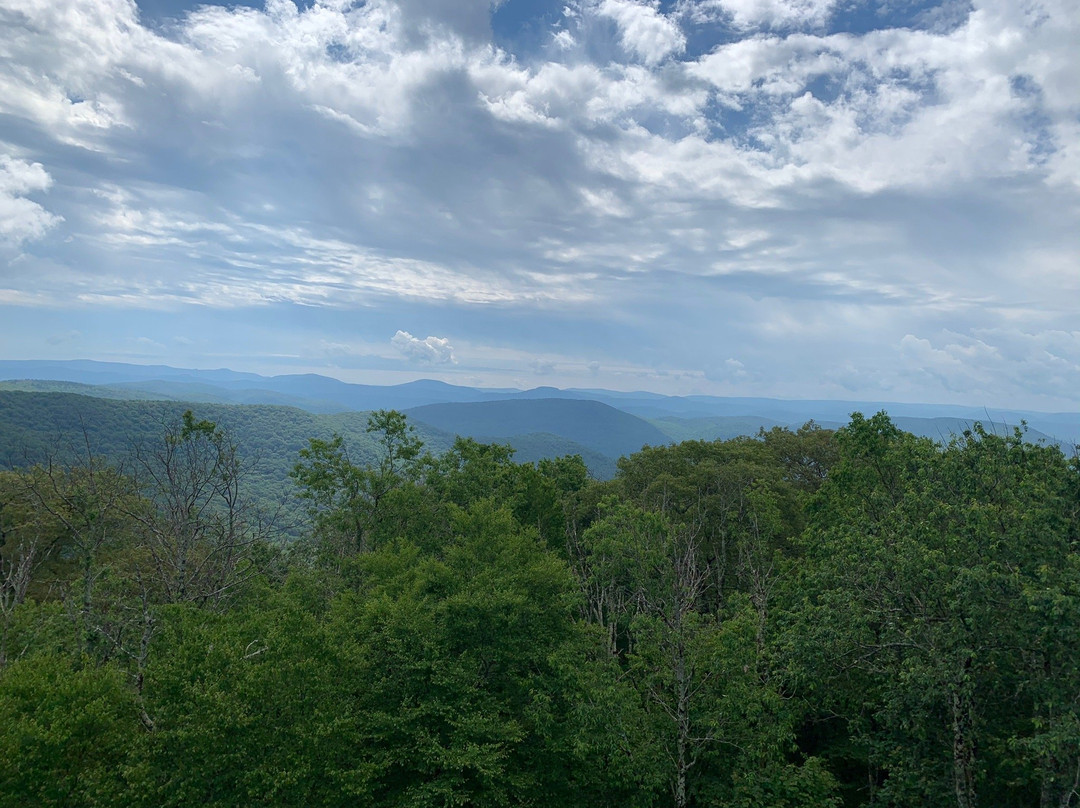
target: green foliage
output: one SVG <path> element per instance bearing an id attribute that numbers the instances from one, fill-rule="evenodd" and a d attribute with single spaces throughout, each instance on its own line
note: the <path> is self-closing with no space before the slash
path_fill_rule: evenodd
<path id="1" fill-rule="evenodd" d="M 351 461 L 342 437 L 336 434 L 330 442 L 311 438 L 308 447 L 300 451 L 300 461 L 290 474 L 300 489 L 300 496 L 307 501 L 316 530 L 316 537 L 325 551 L 338 556 L 372 549 L 385 513 L 384 501 L 391 492 L 417 476 L 423 442 L 415 436 L 415 430 L 399 412 L 381 410 L 369 415 L 366 432 L 376 435 L 381 452 L 376 465 L 358 466 Z"/>
<path id="2" fill-rule="evenodd" d="M 542 460 L 536 465 L 514 463 L 514 450 L 507 444 L 481 444 L 472 439 L 458 437 L 449 451 L 430 464 L 425 481 L 427 486 L 440 500 L 462 507 L 488 499 L 498 502 L 511 510 L 520 524 L 535 527 L 549 547 L 558 548 L 563 546 L 567 515 L 564 505 L 570 497 L 587 487 L 589 481 L 588 470 L 579 455 Z"/>
<path id="3" fill-rule="evenodd" d="M 612 498 L 601 504 L 600 517 L 584 533 L 575 549 L 589 620 L 603 629 L 612 655 L 622 660 L 628 681 L 637 691 L 653 756 L 668 763 L 662 772 L 677 807 L 698 804 L 750 805 L 763 804 L 818 806 L 831 804 L 832 778 L 814 761 L 805 766 L 788 758 L 794 750 L 794 727 L 798 717 L 771 679 L 760 606 L 750 597 L 732 595 L 719 608 L 711 591 L 718 579 L 701 547 L 695 525 L 674 522 L 663 513 L 645 511 Z"/>
<path id="4" fill-rule="evenodd" d="M 1035 777 L 997 777 L 994 772 L 1018 771 L 1011 749 L 1039 746 L 1030 736 L 1032 727 L 1044 725 L 1051 701 L 1035 698 L 1032 688 L 1076 693 L 1075 669 L 1060 662 L 1074 652 L 1075 637 L 1055 633 L 1042 610 L 1073 565 L 1075 518 L 1065 510 L 1071 475 L 1059 450 L 1025 443 L 1019 433 L 1004 438 L 977 429 L 943 447 L 900 431 L 882 413 L 867 420 L 858 415 L 836 436 L 841 455 L 813 507 L 804 563 L 795 591 L 803 615 L 794 630 L 804 638 L 799 650 L 811 662 L 807 678 L 821 686 L 822 706 L 845 717 L 873 787 L 872 804 L 975 805 L 978 798 L 996 805 L 1030 804 L 1038 798 Z"/>
<path id="5" fill-rule="evenodd" d="M 694 530 L 701 563 L 710 576 L 709 595 L 718 605 L 732 591 L 751 592 L 754 598 L 763 599 L 774 575 L 773 557 L 777 553 L 791 555 L 795 550 L 792 540 L 801 533 L 805 524 L 805 505 L 810 494 L 820 486 L 833 461 L 832 433 L 809 423 L 796 432 L 776 428 L 755 438 L 739 438 L 722 442 L 691 441 L 668 447 L 652 447 L 620 461 L 616 492 L 643 509 L 663 514 L 673 522 Z"/>
<path id="6" fill-rule="evenodd" d="M 150 727 L 130 776 L 132 803 L 153 806 L 266 804 L 303 806 L 341 804 L 342 794 L 328 779 L 327 764 L 355 753 L 334 730 L 340 721 L 341 686 L 335 648 L 317 614 L 309 610 L 301 587 L 293 587 L 226 615 L 213 613 L 177 605 L 161 613 L 161 625 L 146 674 L 142 701 Z"/>
<path id="7" fill-rule="evenodd" d="M 184 411 L 193 411 L 195 421 L 211 422 L 224 430 L 239 449 L 239 458 L 246 469 L 243 494 L 263 511 L 275 511 L 284 501 L 292 502 L 293 485 L 289 477 L 299 454 L 311 438 L 329 442 L 335 434 L 340 435 L 354 462 L 363 467 L 377 462 L 382 453 L 376 436 L 367 432 L 369 414 L 354 412 L 318 415 L 287 406 L 214 404 L 193 405 L 174 401 L 115 401 L 65 393 L 0 392 L 0 466 L 27 467 L 52 456 L 58 462 L 78 463 L 85 454 L 86 444 L 92 446 L 95 454 L 114 463 L 130 463 L 132 446 L 153 444 L 161 437 L 163 426 L 181 421 Z M 448 448 L 453 438 L 421 425 L 417 435 L 435 453 Z"/>
<path id="8" fill-rule="evenodd" d="M 139 729 L 133 695 L 119 670 L 112 666 L 96 667 L 87 661 L 54 654 L 35 654 L 14 662 L 0 671 L 0 806 L 107 806 L 121 804 L 125 791 L 124 772 L 137 741 Z"/>
<path id="9" fill-rule="evenodd" d="M 52 462 L 0 475 L 0 805 L 591 806 L 954 806 L 1074 806 L 1080 747 L 1077 652 L 1080 642 L 1080 467 L 1057 450 L 977 428 L 944 446 L 904 432 L 884 415 L 856 416 L 837 434 L 809 425 L 729 440 L 650 448 L 621 460 L 615 480 L 595 482 L 580 456 L 516 464 L 513 446 L 459 437 L 441 456 L 424 455 L 420 436 L 399 412 L 376 412 L 350 430 L 314 431 L 294 449 L 292 478 L 311 525 L 285 552 L 276 550 L 243 503 L 249 445 L 216 411 L 156 410 L 154 425 L 121 469 L 96 453 L 92 434 Z M 177 598 L 169 581 L 183 567 L 188 594 Z"/>

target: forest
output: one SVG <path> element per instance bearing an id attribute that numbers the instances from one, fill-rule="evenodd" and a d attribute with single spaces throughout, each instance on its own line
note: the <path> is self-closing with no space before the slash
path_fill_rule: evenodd
<path id="1" fill-rule="evenodd" d="M 648 447 L 620 459 L 613 479 L 595 480 L 579 455 L 519 463 L 509 445 L 460 438 L 434 452 L 404 415 L 391 409 L 368 414 L 360 433 L 313 436 L 295 451 L 284 504 L 260 493 L 257 454 L 200 409 L 164 415 L 106 452 L 87 425 L 0 473 L 0 806 L 702 806 L 746 807 L 911 806 L 1067 808 L 1080 805 L 1080 466 L 1058 448 L 976 427 L 945 442 L 915 437 L 883 414 L 853 416 L 842 428 L 763 429 L 757 436 Z"/>

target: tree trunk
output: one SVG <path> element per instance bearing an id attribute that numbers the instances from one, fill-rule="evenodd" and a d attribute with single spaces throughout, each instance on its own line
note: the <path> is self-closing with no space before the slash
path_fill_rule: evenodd
<path id="1" fill-rule="evenodd" d="M 685 651 L 679 641 L 676 652 L 677 656 L 675 663 L 676 711 L 677 734 L 676 745 L 676 763 L 675 808 L 684 808 L 687 804 L 687 776 L 690 766 L 688 751 L 688 744 L 690 728 L 689 703 L 689 686 L 685 666 Z"/>
<path id="2" fill-rule="evenodd" d="M 976 756 L 974 729 L 974 709 L 970 671 L 972 663 L 971 657 L 966 657 L 963 662 L 959 679 L 954 685 L 951 696 L 952 704 L 953 746 L 953 779 L 958 808 L 976 808 L 975 762 Z"/>
<path id="3" fill-rule="evenodd" d="M 90 656 L 96 643 L 96 638 L 92 624 L 94 571 L 94 557 L 88 550 L 83 556 L 82 604 L 80 610 L 80 626 L 82 634 L 82 651 Z"/>

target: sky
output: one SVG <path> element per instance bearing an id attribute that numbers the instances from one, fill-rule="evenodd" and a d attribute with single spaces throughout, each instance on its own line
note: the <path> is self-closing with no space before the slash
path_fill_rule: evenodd
<path id="1" fill-rule="evenodd" d="M 953 403 L 1062 411 L 1080 407 L 1080 0 L 662 0 L 340 0 L 201 5 L 172 0 L 0 0 L 0 359 L 88 359 L 278 373 L 316 372 L 355 382 L 386 384 L 427 377 L 465 385 L 526 388 L 544 385 L 688 394 Z"/>

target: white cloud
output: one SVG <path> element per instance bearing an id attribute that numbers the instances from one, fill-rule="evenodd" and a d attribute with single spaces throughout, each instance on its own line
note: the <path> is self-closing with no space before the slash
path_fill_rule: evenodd
<path id="1" fill-rule="evenodd" d="M 820 26 L 826 21 L 833 8 L 838 5 L 838 0 L 684 0 L 680 5 L 680 12 L 699 24 L 728 18 L 735 26 L 742 29 L 759 28 L 803 28 Z"/>
<path id="2" fill-rule="evenodd" d="M 1068 399 L 1080 385 L 1080 331 L 1047 331 L 1031 333 L 1013 329 L 977 329 L 969 335 L 945 330 L 937 341 L 908 334 L 901 340 L 900 349 L 905 374 L 917 378 L 927 376 L 945 389 L 972 399 L 990 401 L 1005 393 L 1012 396 L 1037 390 L 1048 398 Z"/>
<path id="3" fill-rule="evenodd" d="M 777 96 L 801 92 L 811 78 L 821 75 L 834 74 L 843 75 L 849 68 L 841 49 L 845 40 L 803 35 L 794 35 L 786 37 L 768 36 L 747 38 L 723 45 L 688 66 L 690 73 L 709 81 L 717 90 L 726 95 L 749 93 Z"/>
<path id="4" fill-rule="evenodd" d="M 612 19 L 619 28 L 621 45 L 629 52 L 640 58 L 647 64 L 656 64 L 669 56 L 683 51 L 686 44 L 685 36 L 675 22 L 657 10 L 658 3 L 642 2 L 638 0 L 603 0 L 596 9 L 599 15 Z"/>
<path id="5" fill-rule="evenodd" d="M 561 50 L 567 50 L 573 47 L 577 44 L 572 34 L 566 28 L 553 33 L 552 38 L 553 43 Z"/>
<path id="6" fill-rule="evenodd" d="M 52 179 L 40 163 L 31 163 L 0 154 L 0 242 L 17 247 L 25 241 L 39 239 L 51 228 L 64 219 L 51 213 L 39 204 L 26 198 L 26 194 L 46 191 L 52 184 Z"/>
<path id="7" fill-rule="evenodd" d="M 430 336 L 422 340 L 412 336 L 409 332 L 398 330 L 391 340 L 392 345 L 407 358 L 411 361 L 434 364 L 457 364 L 454 354 L 454 350 L 448 339 Z"/>

